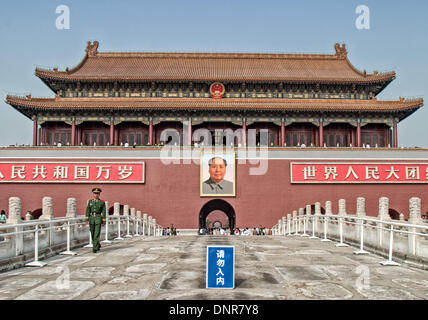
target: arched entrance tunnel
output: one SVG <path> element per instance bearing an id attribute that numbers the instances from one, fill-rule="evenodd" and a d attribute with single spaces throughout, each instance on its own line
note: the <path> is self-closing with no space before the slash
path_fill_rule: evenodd
<path id="1" fill-rule="evenodd" d="M 236 221 L 235 212 L 232 206 L 227 202 L 221 199 L 216 199 L 208 201 L 201 209 L 199 216 L 199 228 L 205 228 L 212 227 L 215 223 L 217 226 L 219 221 L 222 225 L 222 227 L 228 227 L 234 230 Z M 223 220 L 222 217 L 223 212 L 226 216 L 227 220 Z M 207 225 L 207 217 L 210 224 L 211 225 Z M 208 217 L 210 215 L 211 219 Z"/>

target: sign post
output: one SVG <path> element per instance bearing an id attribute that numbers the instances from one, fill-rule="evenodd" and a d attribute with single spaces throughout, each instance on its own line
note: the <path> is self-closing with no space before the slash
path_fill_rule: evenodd
<path id="1" fill-rule="evenodd" d="M 234 289 L 235 285 L 235 263 L 234 246 L 227 246 L 207 245 L 207 256 L 206 279 L 206 288 Z"/>

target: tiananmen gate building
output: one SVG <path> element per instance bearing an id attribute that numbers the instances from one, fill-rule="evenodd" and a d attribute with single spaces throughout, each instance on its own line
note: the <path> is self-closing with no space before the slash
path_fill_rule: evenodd
<path id="1" fill-rule="evenodd" d="M 55 217 L 65 215 L 66 199 L 74 196 L 77 200 L 78 212 L 83 214 L 93 186 L 101 187 L 104 201 L 126 203 L 158 218 L 158 224 L 166 226 L 173 224 L 180 229 L 195 229 L 218 220 L 223 224 L 241 228 L 273 225 L 283 216 L 307 205 L 330 200 L 336 213 L 338 199 L 347 199 L 347 212 L 354 213 L 357 196 L 366 197 L 366 214 L 376 216 L 378 211 L 378 198 L 385 196 L 390 199 L 390 214 L 395 220 L 400 212 L 408 217 L 408 201 L 411 196 L 427 199 L 428 167 L 428 150 L 398 148 L 398 124 L 423 106 L 423 99 L 386 101 L 375 98 L 397 77 L 394 71 L 385 73 L 360 71 L 349 62 L 345 45 L 335 44 L 335 54 L 202 53 L 134 52 L 98 52 L 98 41 L 88 42 L 84 59 L 76 66 L 65 70 L 36 68 L 35 73 L 56 95 L 52 98 L 7 95 L 5 102 L 33 121 L 33 147 L 21 148 L 8 147 L 0 149 L 0 207 L 7 209 L 8 197 L 17 196 L 22 199 L 23 211 L 40 212 L 42 196 L 53 196 Z M 211 168 L 215 165 L 222 167 L 223 177 L 216 179 Z M 422 212 L 428 212 L 428 205 L 422 201 Z"/>

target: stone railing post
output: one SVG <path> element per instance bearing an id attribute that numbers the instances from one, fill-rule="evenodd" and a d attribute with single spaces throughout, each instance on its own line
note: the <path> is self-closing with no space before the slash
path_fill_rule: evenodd
<path id="1" fill-rule="evenodd" d="M 299 208 L 298 213 L 298 217 L 299 215 L 298 220 L 299 218 L 298 227 L 298 231 L 302 230 L 302 226 L 304 217 L 304 210 L 303 208 Z"/>
<path id="2" fill-rule="evenodd" d="M 42 214 L 39 219 L 40 220 L 51 220 L 54 218 L 53 211 L 53 202 L 51 197 L 45 196 L 47 197 L 43 197 L 42 202 Z M 49 246 L 53 245 L 54 230 L 52 227 L 54 226 L 51 224 L 46 224 L 49 228 L 48 233 L 48 242 Z M 42 235 L 46 232 L 42 231 L 41 233 Z"/>
<path id="3" fill-rule="evenodd" d="M 113 211 L 113 216 L 119 216 L 120 214 L 120 204 L 119 202 L 115 202 L 114 204 Z"/>
<path id="4" fill-rule="evenodd" d="M 325 204 L 325 214 L 328 215 L 332 215 L 332 202 L 330 201 L 326 201 Z"/>
<path id="5" fill-rule="evenodd" d="M 119 219 L 120 215 L 120 203 L 118 202 L 114 202 L 113 207 L 113 213 L 112 226 L 111 225 L 112 230 L 110 231 L 114 232 L 118 232 L 119 228 L 119 226 L 115 226 L 115 225 L 120 223 Z M 120 237 L 120 235 L 117 236 Z"/>
<path id="6" fill-rule="evenodd" d="M 366 216 L 365 205 L 365 198 L 363 197 L 358 197 L 357 199 L 356 216 L 359 217 L 364 217 Z"/>
<path id="7" fill-rule="evenodd" d="M 326 201 L 325 204 L 325 210 L 324 223 L 323 230 L 324 228 L 324 233 L 329 233 L 328 227 L 331 222 L 330 218 L 328 217 L 333 215 L 332 210 L 332 202 L 330 201 Z"/>
<path id="8" fill-rule="evenodd" d="M 284 215 L 282 218 L 282 235 L 285 236 L 286 234 L 286 218 Z"/>
<path id="9" fill-rule="evenodd" d="M 386 197 L 383 197 L 379 198 L 379 203 L 378 220 L 385 221 L 390 221 L 391 219 L 389 215 L 389 199 Z M 384 223 L 379 223 L 377 231 L 377 244 L 379 248 L 382 248 L 384 235 L 385 231 L 380 228 L 383 228 Z"/>
<path id="10" fill-rule="evenodd" d="M 133 226 L 134 232 L 135 233 L 136 217 L 136 209 L 134 208 L 130 208 L 130 212 L 131 222 Z"/>
<path id="11" fill-rule="evenodd" d="M 156 236 L 157 236 L 157 228 L 156 219 L 154 218 L 152 218 L 153 231 L 153 235 Z"/>
<path id="12" fill-rule="evenodd" d="M 152 216 L 148 216 L 148 234 L 146 235 L 150 236 L 151 235 L 152 223 Z"/>
<path id="13" fill-rule="evenodd" d="M 129 216 L 129 205 L 124 205 L 123 210 L 123 215 L 125 216 Z"/>
<path id="14" fill-rule="evenodd" d="M 135 235 L 137 236 L 141 235 L 139 233 L 139 229 L 142 216 L 142 214 L 140 210 L 137 210 L 136 213 L 136 228 Z"/>
<path id="15" fill-rule="evenodd" d="M 306 233 L 308 229 L 308 217 L 307 212 L 304 207 L 303 209 L 302 207 L 302 217 L 303 229 L 303 233 L 304 234 L 300 235 L 305 237 L 309 235 Z"/>
<path id="16" fill-rule="evenodd" d="M 343 242 L 344 235 L 347 234 L 345 216 L 347 215 L 346 210 L 346 200 L 344 199 L 339 199 L 338 204 L 338 236 L 339 234 L 340 242 L 335 246 L 342 247 L 349 246 L 344 243 Z"/>
<path id="17" fill-rule="evenodd" d="M 21 199 L 18 197 L 10 197 L 9 200 L 9 215 L 7 219 L 7 223 L 10 224 L 16 224 L 21 222 Z"/>
<path id="18" fill-rule="evenodd" d="M 293 230 L 296 235 L 298 231 L 297 226 L 298 225 L 297 218 L 297 210 L 293 210 L 292 215 L 293 221 L 292 226 L 292 230 Z"/>
<path id="19" fill-rule="evenodd" d="M 67 201 L 67 208 L 66 217 L 69 218 L 75 218 L 76 216 L 76 199 L 74 198 L 68 198 Z"/>
<path id="20" fill-rule="evenodd" d="M 314 221 L 314 229 L 316 234 L 320 233 L 319 232 L 319 220 L 321 216 L 321 206 L 320 202 L 316 202 L 315 204 Z"/>
<path id="21" fill-rule="evenodd" d="M 129 205 L 124 205 L 123 214 L 126 220 L 125 219 L 127 233 L 126 233 L 125 237 L 131 237 L 130 232 L 130 220 Z"/>
<path id="22" fill-rule="evenodd" d="M 43 197 L 42 202 L 42 214 L 39 219 L 46 220 L 52 220 L 54 216 L 53 215 L 53 205 L 52 198 L 50 197 Z"/>
<path id="23" fill-rule="evenodd" d="M 297 217 L 299 220 L 298 226 L 297 230 L 300 232 L 301 229 L 303 232 L 303 221 L 304 217 L 303 216 L 305 213 L 305 209 L 301 208 L 299 208 L 298 215 L 298 217 Z"/>
<path id="24" fill-rule="evenodd" d="M 359 197 L 357 198 L 356 211 L 356 216 L 359 218 L 363 218 L 366 216 L 365 205 L 365 198 L 363 197 Z M 355 239 L 361 240 L 361 230 L 362 224 L 365 222 L 362 220 L 357 220 L 357 222 L 355 230 Z"/>
<path id="25" fill-rule="evenodd" d="M 147 234 L 148 217 L 147 213 L 143 213 L 143 227 L 142 225 L 143 232 L 143 236 L 146 236 Z"/>
<path id="26" fill-rule="evenodd" d="M 409 199 L 409 221 L 408 219 L 409 224 L 421 224 L 423 223 L 421 215 L 421 199 L 417 197 L 413 197 Z M 414 255 L 418 254 L 419 243 L 420 237 L 416 235 L 408 233 L 408 253 Z M 418 229 L 413 227 L 413 228 L 409 227 L 408 230 L 410 232 L 418 232 Z"/>
<path id="27" fill-rule="evenodd" d="M 67 205 L 66 218 L 75 218 L 77 214 L 76 213 L 76 199 L 74 198 L 68 198 L 67 201 Z M 74 239 L 74 236 L 77 231 L 77 225 L 74 225 L 74 226 L 70 228 L 70 239 Z M 71 221 L 70 224 L 71 225 L 76 223 L 76 221 Z"/>
<path id="28" fill-rule="evenodd" d="M 392 220 L 391 219 L 389 215 L 389 198 L 385 197 L 381 197 L 380 199 L 379 197 L 379 206 L 378 219 L 388 221 Z"/>
<path id="29" fill-rule="evenodd" d="M 277 235 L 281 235 L 282 227 L 282 219 L 280 219 L 278 220 L 277 229 Z"/>
<path id="30" fill-rule="evenodd" d="M 122 230 L 122 224 L 123 220 L 121 215 L 120 212 L 120 202 L 115 202 L 113 205 L 113 221 L 112 226 L 113 232 L 118 236 L 113 240 L 119 240 L 121 241 L 125 239 L 121 236 L 123 231 Z M 115 231 L 114 228 L 116 223 L 117 223 L 117 227 Z M 124 206 L 123 215 L 124 216 L 125 214 L 125 208 Z"/>
<path id="31" fill-rule="evenodd" d="M 339 206 L 339 210 L 338 215 L 341 216 L 345 216 L 347 214 L 346 211 L 346 200 L 344 199 L 339 199 L 338 206 Z"/>
<path id="32" fill-rule="evenodd" d="M 8 207 L 9 215 L 7 222 L 9 224 L 21 224 L 21 199 L 18 197 L 10 197 L 9 200 L 9 209 Z M 14 248 L 15 246 L 15 256 L 20 256 L 23 252 L 23 234 L 17 234 L 15 237 Z M 24 229 L 21 227 L 16 227 L 14 231 L 19 232 Z M 9 241 L 13 237 L 7 236 L 5 241 Z M 10 229 L 5 232 L 11 232 L 12 230 Z"/>
<path id="33" fill-rule="evenodd" d="M 311 205 L 306 205 L 305 209 L 305 213 L 306 229 L 307 232 L 310 233 L 312 232 L 312 226 L 313 220 L 311 219 L 311 224 L 309 224 L 309 221 L 311 217 L 312 219 L 312 210 Z"/>
<path id="34" fill-rule="evenodd" d="M 291 235 L 292 226 L 291 222 L 292 216 L 291 214 L 287 214 L 287 220 L 286 218 L 287 224 L 287 229 L 288 235 Z"/>

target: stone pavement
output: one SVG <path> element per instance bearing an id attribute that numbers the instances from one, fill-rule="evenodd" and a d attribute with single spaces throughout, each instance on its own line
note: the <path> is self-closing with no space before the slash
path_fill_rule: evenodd
<path id="1" fill-rule="evenodd" d="M 383 266 L 379 263 L 385 259 L 373 254 L 358 256 L 353 254 L 355 247 L 336 247 L 334 242 L 323 243 L 317 240 L 300 237 L 245 236 L 177 236 L 173 237 L 136 237 L 103 245 L 100 253 L 94 254 L 87 248 L 78 248 L 76 256 L 56 256 L 46 260 L 49 264 L 42 268 L 25 267 L 0 274 L 0 299 L 59 299 L 63 300 L 74 299 L 80 300 L 103 299 L 240 299 L 244 300 L 251 299 L 428 299 L 428 271 L 405 266 Z M 235 245 L 236 255 L 236 288 L 232 290 L 205 289 L 206 244 Z"/>

